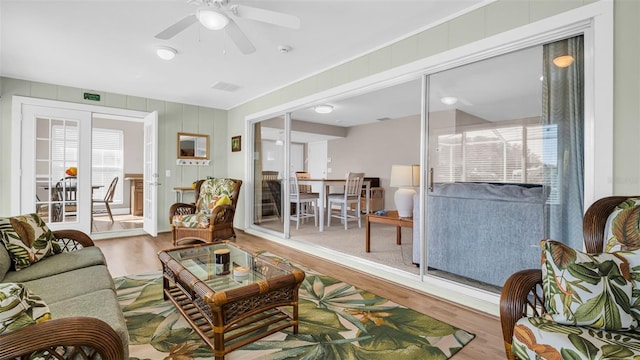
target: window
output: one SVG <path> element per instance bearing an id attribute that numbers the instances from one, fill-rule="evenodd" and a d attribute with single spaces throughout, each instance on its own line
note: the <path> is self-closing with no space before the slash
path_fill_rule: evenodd
<path id="1" fill-rule="evenodd" d="M 123 167 L 124 161 L 123 157 L 124 139 L 123 131 L 119 130 L 98 128 L 93 128 L 92 133 L 92 185 L 98 185 L 103 186 L 93 191 L 93 197 L 97 199 L 104 198 L 105 193 L 114 177 L 118 177 L 122 180 L 124 171 Z M 116 204 L 122 204 L 123 200 L 123 188 L 122 181 L 118 181 L 113 202 Z"/>

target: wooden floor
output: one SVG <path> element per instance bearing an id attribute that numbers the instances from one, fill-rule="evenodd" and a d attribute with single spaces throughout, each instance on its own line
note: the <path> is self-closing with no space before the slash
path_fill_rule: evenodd
<path id="1" fill-rule="evenodd" d="M 382 296 L 400 304 L 476 334 L 476 338 L 467 346 L 452 358 L 456 360 L 489 360 L 505 358 L 499 318 L 451 303 L 447 301 L 342 266 L 248 234 L 238 233 L 237 243 L 251 251 L 265 250 L 289 259 L 300 264 Z M 105 254 L 111 275 L 116 277 L 162 269 L 157 256 L 157 251 L 172 247 L 170 233 L 162 233 L 156 239 L 148 235 L 123 238 L 96 240 L 96 245 L 100 247 Z"/>
<path id="2" fill-rule="evenodd" d="M 134 216 L 130 214 L 118 215 L 113 215 L 114 222 L 112 223 L 109 218 L 108 214 L 103 214 L 94 216 L 92 226 L 92 233 L 114 232 L 133 229 L 139 228 L 143 228 L 143 216 Z"/>

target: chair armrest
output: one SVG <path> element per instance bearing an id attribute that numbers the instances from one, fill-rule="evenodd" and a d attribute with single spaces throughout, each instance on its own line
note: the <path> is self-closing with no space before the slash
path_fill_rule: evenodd
<path id="1" fill-rule="evenodd" d="M 89 247 L 94 246 L 94 243 L 90 237 L 85 233 L 81 231 L 77 230 L 68 229 L 66 230 L 61 230 L 53 231 L 53 235 L 58 241 L 64 251 L 72 251 L 80 249 L 85 247 Z"/>
<path id="2" fill-rule="evenodd" d="M 599 199 L 589 206 L 583 218 L 583 232 L 586 251 L 589 253 L 599 253 L 603 251 L 605 239 L 604 238 L 604 230 L 609 216 L 618 205 L 630 198 L 639 197 L 637 196 L 610 196 Z"/>
<path id="3" fill-rule="evenodd" d="M 196 208 L 195 204 L 183 203 L 175 203 L 173 204 L 172 204 L 169 210 L 169 223 L 172 224 L 173 220 L 173 216 L 177 215 L 194 214 L 196 210 Z"/>
<path id="4" fill-rule="evenodd" d="M 508 359 L 515 359 L 511 349 L 514 327 L 516 322 L 521 318 L 529 316 L 540 316 L 544 311 L 544 301 L 542 295 L 542 273 L 540 269 L 530 269 L 517 272 L 510 276 L 505 283 L 502 289 L 500 300 L 500 317 L 506 354 Z"/>
<path id="5" fill-rule="evenodd" d="M 58 359 L 72 359 L 79 358 L 78 354 L 68 350 L 73 347 L 76 352 L 82 351 L 86 354 L 92 351 L 97 352 L 102 360 L 122 360 L 124 356 L 124 350 L 122 342 L 115 330 L 102 320 L 88 317 L 71 317 L 50 320 L 42 323 L 31 325 L 19 330 L 0 336 L 0 359 L 31 358 L 32 354 L 42 351 L 56 351 L 58 357 L 49 356 Z M 88 355 L 87 359 L 97 359 L 96 355 Z"/>
<path id="6" fill-rule="evenodd" d="M 235 208 L 231 205 L 222 205 L 214 207 L 210 217 L 210 224 L 214 226 L 217 224 L 233 223 L 235 212 Z"/>

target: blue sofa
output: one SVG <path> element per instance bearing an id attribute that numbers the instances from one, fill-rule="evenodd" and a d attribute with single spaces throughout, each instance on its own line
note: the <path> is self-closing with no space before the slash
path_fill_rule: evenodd
<path id="1" fill-rule="evenodd" d="M 429 268 L 438 270 L 501 287 L 509 275 L 519 270 L 538 266 L 540 257 L 539 242 L 545 237 L 544 221 L 547 196 L 542 186 L 529 184 L 470 183 L 436 183 L 433 191 L 428 191 L 427 264 Z M 420 257 L 417 226 L 417 220 L 414 224 L 413 262 L 419 263 Z M 414 209 L 414 219 L 420 219 L 419 209 Z"/>

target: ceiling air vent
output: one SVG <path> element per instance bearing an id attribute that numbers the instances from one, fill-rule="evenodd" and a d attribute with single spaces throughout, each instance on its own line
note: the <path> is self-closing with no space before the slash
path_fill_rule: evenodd
<path id="1" fill-rule="evenodd" d="M 241 88 L 239 85 L 237 85 L 220 81 L 219 81 L 210 86 L 212 89 L 230 92 L 232 92 L 236 91 Z"/>

